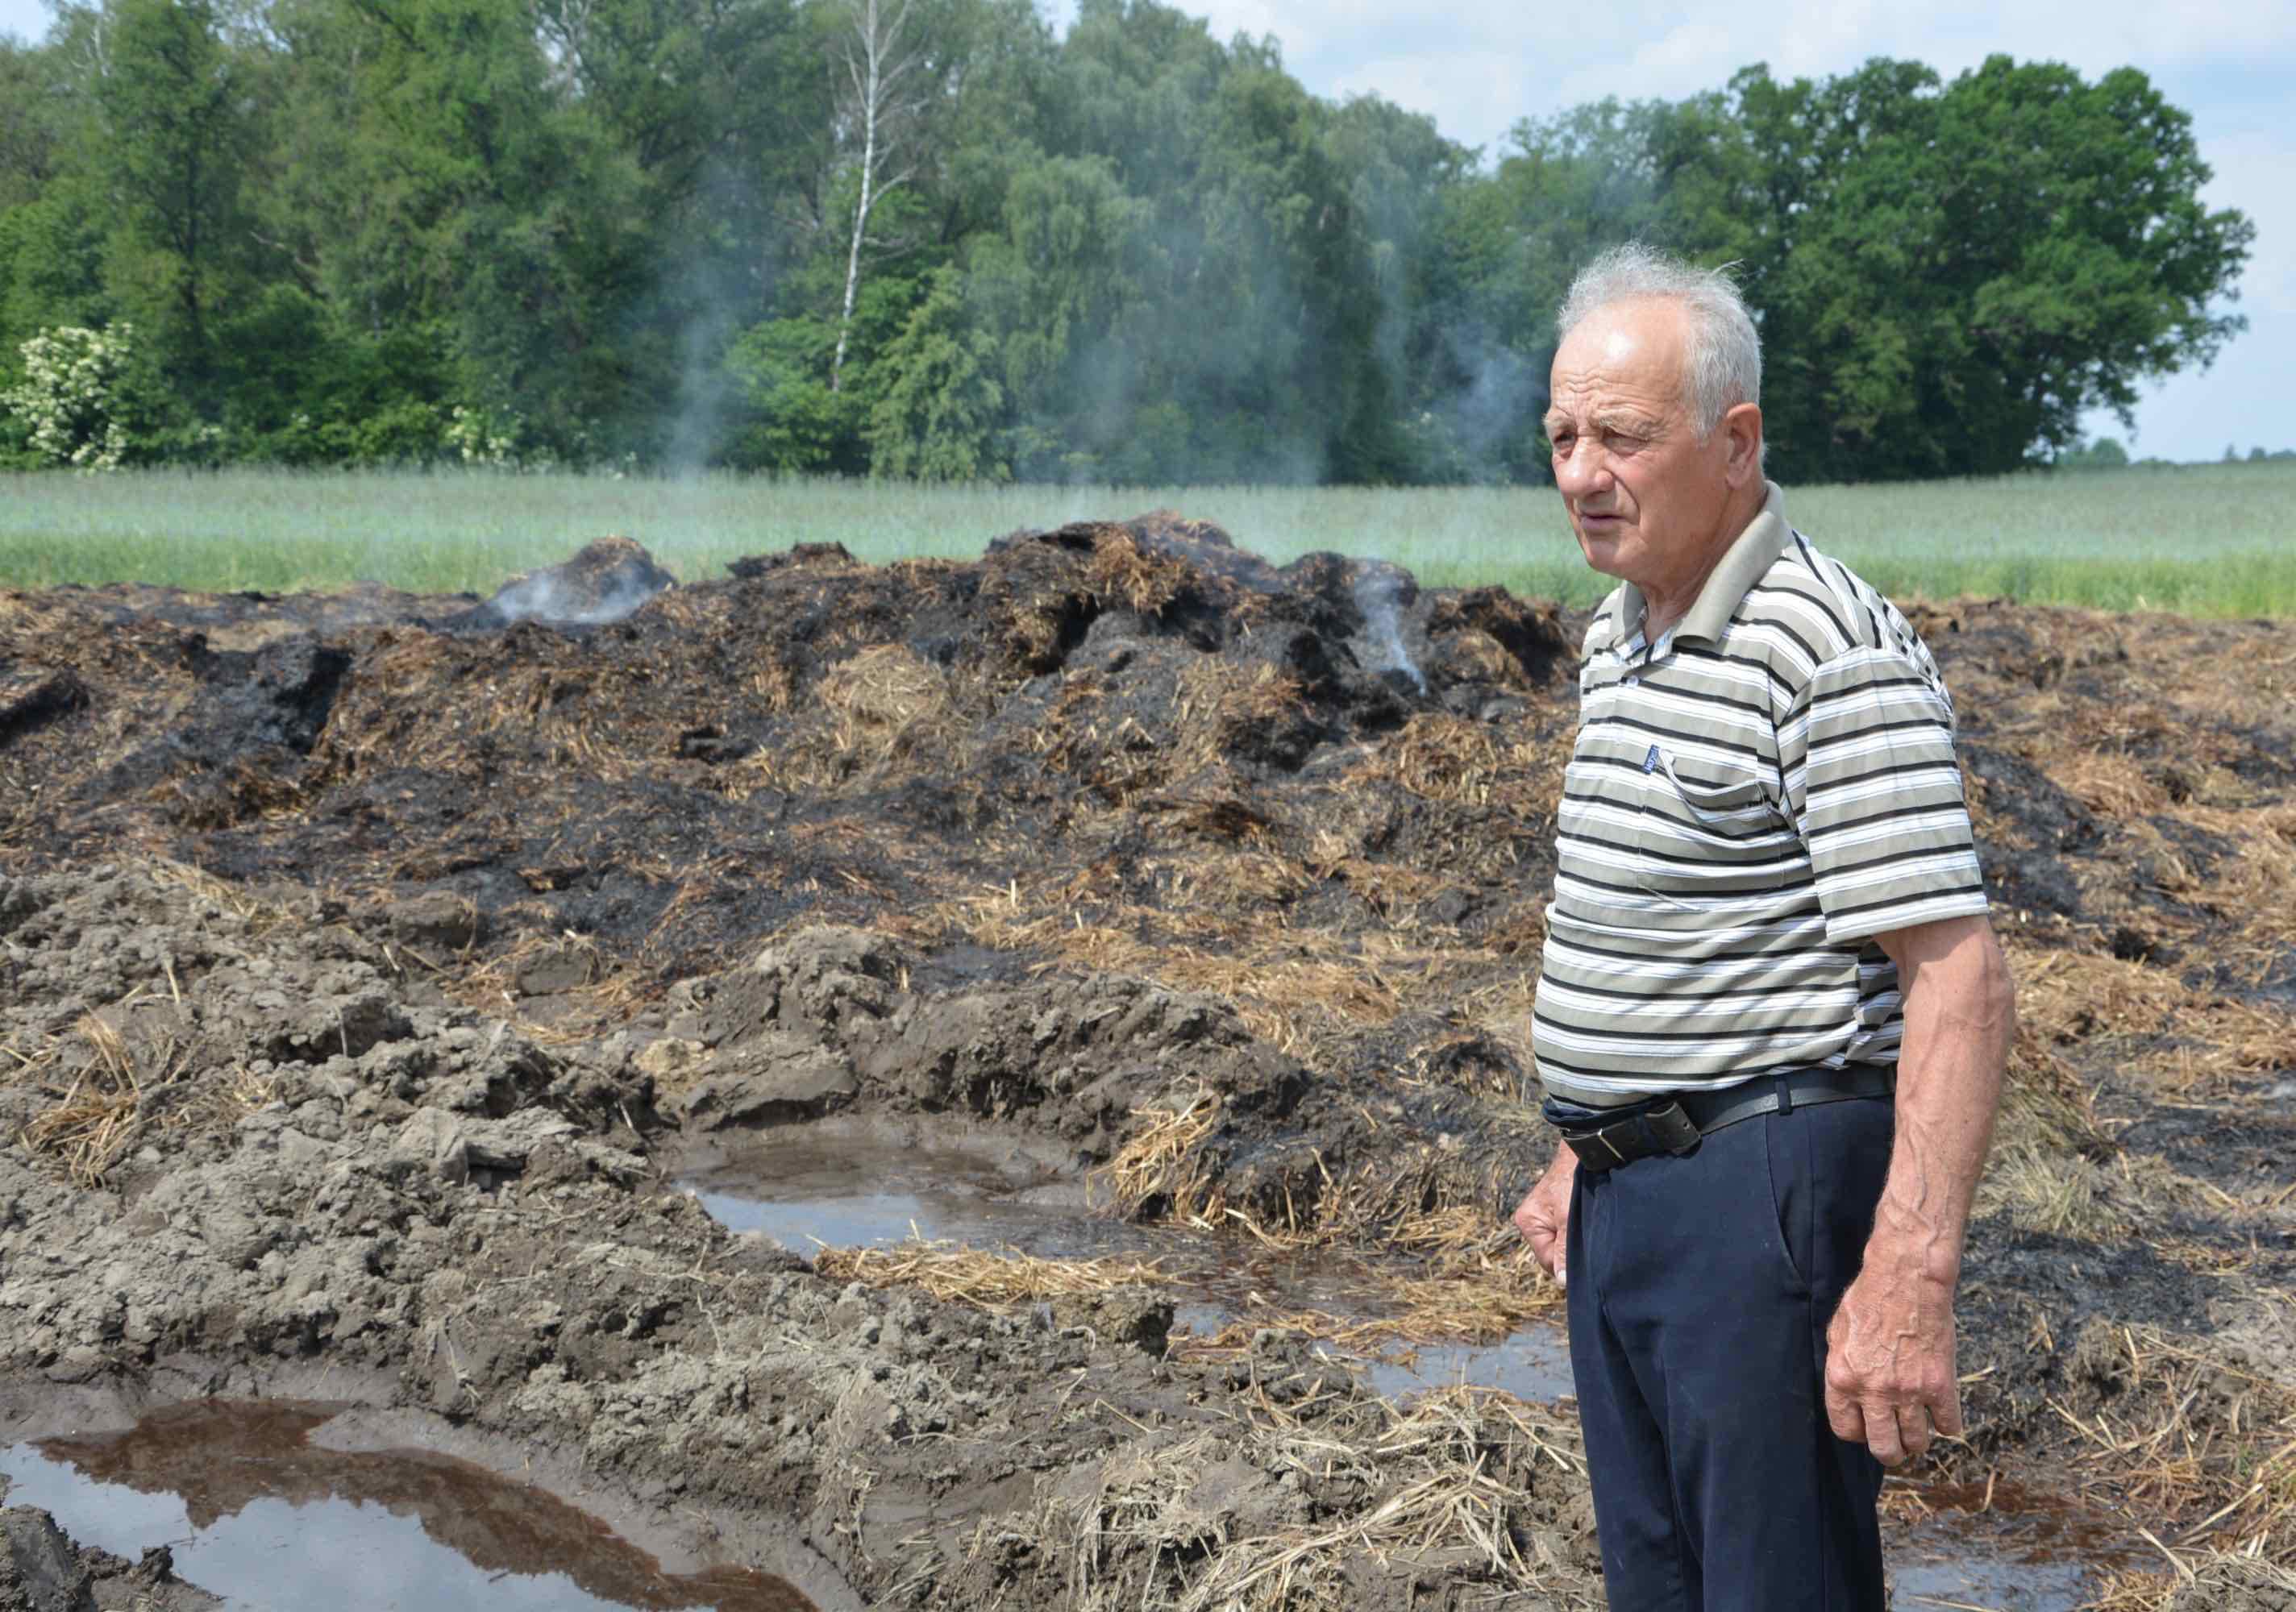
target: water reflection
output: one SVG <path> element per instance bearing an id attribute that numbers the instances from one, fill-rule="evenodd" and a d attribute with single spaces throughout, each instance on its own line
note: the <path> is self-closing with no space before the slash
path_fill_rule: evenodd
<path id="1" fill-rule="evenodd" d="M 327 1606 L 332 1612 L 550 1609 L 715 1608 L 719 1612 L 811 1612 L 812 1604 L 783 1579 L 725 1567 L 675 1575 L 595 1518 L 542 1490 L 504 1479 L 467 1461 L 423 1452 L 343 1452 L 314 1446 L 307 1438 L 337 1407 L 280 1402 L 201 1401 L 155 1412 L 127 1432 L 48 1438 L 0 1451 L 11 1502 L 45 1508 L 75 1539 L 131 1559 L 155 1543 L 173 1544 L 179 1575 L 237 1604 Z"/>
<path id="2" fill-rule="evenodd" d="M 1950 1560 L 1913 1562 L 1898 1567 L 1892 1575 L 1895 1605 L 1906 1608 L 1939 1607 L 1967 1612 L 2072 1612 L 2093 1604 L 2095 1575 L 2079 1564 L 2066 1562 L 2009 1561 L 1969 1553 L 1965 1546 L 1961 1555 Z"/>
<path id="3" fill-rule="evenodd" d="M 1390 1398 L 1403 1398 L 1431 1389 L 1463 1383 L 1502 1390 L 1525 1400 L 1549 1401 L 1574 1393 L 1567 1343 L 1558 1327 L 1533 1323 L 1499 1342 L 1485 1345 L 1423 1345 L 1392 1350 L 1367 1367 L 1367 1380 L 1373 1391 Z"/>

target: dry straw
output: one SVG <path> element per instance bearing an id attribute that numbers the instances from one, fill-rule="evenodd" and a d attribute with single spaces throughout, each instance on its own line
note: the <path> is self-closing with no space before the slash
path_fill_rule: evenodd
<path id="1" fill-rule="evenodd" d="M 836 1281 L 859 1281 L 872 1286 L 914 1286 L 939 1299 L 998 1312 L 1062 1297 L 1089 1296 L 1122 1287 L 1162 1281 L 1160 1262 L 1116 1259 L 1046 1259 L 1010 1251 L 979 1250 L 947 1242 L 918 1240 L 888 1247 L 823 1248 L 813 1259 L 816 1272 Z"/>
<path id="2" fill-rule="evenodd" d="M 75 1183 L 88 1190 L 106 1185 L 121 1159 L 153 1133 L 230 1125 L 272 1101 L 276 1077 L 255 1075 L 242 1060 L 195 1068 L 196 1046 L 182 1027 L 183 996 L 171 963 L 162 961 L 170 995 L 161 1002 L 139 986 L 105 1013 L 83 1015 L 65 1035 L 49 1037 L 30 1053 L 0 1045 L 14 1063 L 4 1074 L 9 1083 L 34 1092 L 39 1109 L 18 1131 L 16 1140 L 29 1156 L 54 1161 Z M 178 1027 L 133 1038 L 119 1027 L 142 1002 L 170 1014 Z"/>
<path id="3" fill-rule="evenodd" d="M 1561 1293 L 1510 1232 L 1468 1240 L 1453 1235 L 1454 1216 L 1438 1216 L 1409 1229 L 1392 1247 L 1424 1256 L 1410 1264 L 1366 1263 L 1349 1278 L 1361 1306 L 1349 1313 L 1280 1307 L 1267 1304 L 1208 1334 L 1177 1332 L 1169 1348 L 1175 1357 L 1201 1362 L 1244 1356 L 1269 1332 L 1329 1343 L 1344 1353 L 1372 1356 L 1401 1346 L 1488 1344 L 1502 1340 L 1561 1305 Z M 823 1248 L 814 1258 L 817 1274 L 875 1286 L 913 1286 L 939 1299 L 1001 1313 L 1023 1305 L 1139 1286 L 1185 1299 L 1193 1289 L 1161 1259 L 1037 1257 L 1010 1249 L 987 1250 L 949 1241 L 914 1239 L 903 1244 L 859 1248 Z"/>
<path id="4" fill-rule="evenodd" d="M 1583 1485 L 1584 1467 L 1575 1429 L 1563 1416 L 1494 1392 L 1457 1387 L 1429 1393 L 1403 1406 L 1375 1399 L 1282 1405 L 1258 1390 L 1231 1427 L 1125 1451 L 1105 1461 L 1089 1488 L 1055 1490 L 1040 1506 L 1039 1533 L 1070 1559 L 1071 1602 L 1085 1612 L 1150 1608 L 1160 1612 L 1292 1612 L 1358 1606 L 1363 1586 L 1351 1568 L 1367 1558 L 1406 1573 L 1413 1560 L 1438 1561 L 1480 1583 L 1496 1605 L 1511 1596 L 1543 1594 L 1555 1608 L 1595 1608 L 1581 1575 L 1566 1569 L 1533 1525 L 1556 1510 L 1552 1496 Z M 1313 1520 L 1259 1527 L 1205 1495 L 1203 1474 L 1234 1461 L 1258 1474 L 1293 1475 L 1351 1501 L 1320 1507 Z"/>
<path id="5" fill-rule="evenodd" d="M 27 1151 L 60 1159 L 73 1180 L 83 1187 L 95 1187 L 141 1133 L 144 1083 L 137 1073 L 125 1040 L 113 1027 L 94 1015 L 81 1018 L 73 1033 L 85 1043 L 90 1055 L 54 1101 L 24 1127 L 20 1138 Z"/>

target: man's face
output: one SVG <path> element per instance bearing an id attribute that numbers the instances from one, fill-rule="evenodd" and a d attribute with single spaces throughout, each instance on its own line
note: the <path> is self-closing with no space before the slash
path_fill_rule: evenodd
<path id="1" fill-rule="evenodd" d="M 1565 340 L 1553 361 L 1551 403 L 1545 418 L 1556 481 L 1586 559 L 1594 569 L 1635 583 L 1647 593 L 1676 593 L 1702 576 L 1712 561 L 1730 491 L 1729 434 L 1719 428 L 1702 443 L 1685 392 L 1685 314 L 1671 300 L 1642 299 L 1616 305 L 1586 318 Z"/>

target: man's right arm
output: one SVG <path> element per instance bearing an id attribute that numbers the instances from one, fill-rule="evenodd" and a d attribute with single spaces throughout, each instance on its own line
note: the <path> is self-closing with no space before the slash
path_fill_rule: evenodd
<path id="1" fill-rule="evenodd" d="M 1557 1136 L 1555 1155 L 1546 1170 L 1511 1216 L 1513 1223 L 1527 1241 L 1538 1261 L 1561 1286 L 1566 1282 L 1566 1236 L 1577 1166 L 1577 1153 Z M 1595 642 L 1620 594 L 1615 589 L 1590 620 L 1581 641 L 1578 676 L 1581 702 L 1578 731 L 1584 732 L 1587 677 Z"/>
<path id="2" fill-rule="evenodd" d="M 1536 1259 L 1562 1285 L 1566 1284 L 1566 1238 L 1578 1156 L 1568 1144 L 1558 1141 L 1554 1162 L 1513 1214 L 1513 1223 L 1529 1245 Z"/>

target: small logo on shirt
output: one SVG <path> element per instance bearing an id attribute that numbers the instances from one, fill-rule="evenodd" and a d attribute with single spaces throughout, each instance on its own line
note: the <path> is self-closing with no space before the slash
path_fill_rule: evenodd
<path id="1" fill-rule="evenodd" d="M 1642 770 L 1647 774 L 1655 773 L 1660 767 L 1661 761 L 1660 749 L 1653 743 L 1650 748 L 1644 760 Z"/>

